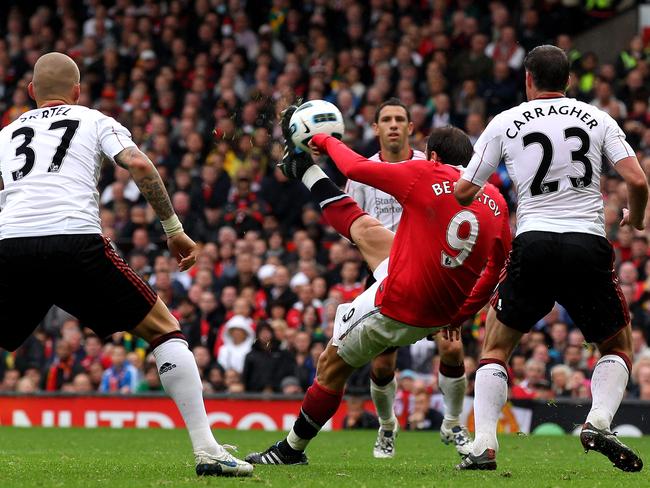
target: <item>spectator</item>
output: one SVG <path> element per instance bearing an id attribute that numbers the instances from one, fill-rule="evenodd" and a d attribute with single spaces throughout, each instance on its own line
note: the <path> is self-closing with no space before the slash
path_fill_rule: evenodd
<path id="1" fill-rule="evenodd" d="M 163 391 L 163 390 L 157 368 L 155 364 L 148 364 L 145 369 L 144 377 L 137 386 L 136 391 L 138 393 L 153 391 Z"/>
<path id="2" fill-rule="evenodd" d="M 364 400 L 362 397 L 354 396 L 348 396 L 346 399 L 347 414 L 344 418 L 342 425 L 343 429 L 379 429 L 379 422 L 376 416 L 364 408 Z"/>
<path id="3" fill-rule="evenodd" d="M 21 376 L 18 370 L 13 369 L 5 371 L 3 379 L 1 384 L 0 382 L 0 391 L 7 392 L 11 392 L 16 390 L 17 384 Z"/>
<path id="4" fill-rule="evenodd" d="M 251 350 L 254 341 L 253 336 L 253 324 L 251 319 L 240 315 L 235 315 L 224 325 L 223 346 L 219 349 L 218 360 L 219 364 L 227 371 L 232 370 L 241 375 L 244 369 L 244 365 L 246 356 Z"/>
<path id="5" fill-rule="evenodd" d="M 282 392 L 282 379 L 291 375 L 295 370 L 295 361 L 289 352 L 280 348 L 280 343 L 274 336 L 272 327 L 265 322 L 261 322 L 256 328 L 256 339 L 252 346 L 252 350 L 247 354 L 244 363 L 242 378 L 247 391 L 256 392 Z"/>
<path id="6" fill-rule="evenodd" d="M 47 391 L 55 391 L 60 390 L 63 384 L 71 381 L 76 374 L 83 372 L 83 368 L 73 355 L 72 345 L 64 339 L 59 339 L 56 344 L 56 353 L 52 361 L 51 365 L 46 371 L 44 378 L 44 389 Z"/>
<path id="7" fill-rule="evenodd" d="M 281 385 L 281 390 L 282 394 L 287 395 L 298 395 L 304 393 L 300 385 L 300 382 L 297 377 L 293 376 L 287 376 L 282 380 Z"/>
<path id="8" fill-rule="evenodd" d="M 413 413 L 410 414 L 408 418 L 407 430 L 440 430 L 444 416 L 440 412 L 430 407 L 430 395 L 425 391 L 420 391 L 415 394 L 415 399 Z"/>
<path id="9" fill-rule="evenodd" d="M 74 393 L 81 394 L 86 394 L 91 392 L 96 391 L 93 387 L 92 383 L 89 376 L 84 373 L 80 373 L 75 376 L 72 382 L 72 386 Z"/>
<path id="10" fill-rule="evenodd" d="M 524 50 L 517 42 L 515 28 L 508 26 L 502 28 L 498 40 L 489 44 L 485 50 L 485 54 L 492 59 L 496 63 L 505 62 L 510 69 L 516 71 L 520 70 L 523 65 L 525 54 Z"/>
<path id="11" fill-rule="evenodd" d="M 569 386 L 569 382 L 572 372 L 571 368 L 563 364 L 558 364 L 551 369 L 551 385 L 552 391 L 555 397 L 570 397 L 571 393 Z"/>
<path id="12" fill-rule="evenodd" d="M 512 398 L 517 399 L 525 399 L 536 398 L 535 386 L 545 379 L 545 374 L 546 368 L 544 362 L 534 358 L 530 358 L 526 363 L 525 368 L 525 376 L 522 382 L 512 387 Z"/>
<path id="13" fill-rule="evenodd" d="M 111 359 L 111 366 L 103 374 L 99 391 L 106 392 L 132 393 L 137 390 L 138 382 L 138 373 L 135 367 L 127 362 L 127 356 L 125 347 L 121 345 L 115 345 L 112 350 Z M 172 368 L 173 364 L 167 367 Z M 160 371 L 161 375 L 165 371 Z"/>

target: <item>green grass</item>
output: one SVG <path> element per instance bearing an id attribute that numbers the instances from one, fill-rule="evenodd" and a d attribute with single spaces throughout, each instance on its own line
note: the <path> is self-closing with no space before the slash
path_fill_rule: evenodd
<path id="1" fill-rule="evenodd" d="M 34 429 L 2 427 L 0 431 L 0 487 L 179 487 L 194 486 L 283 487 L 287 486 L 314 487 L 489 487 L 635 487 L 650 486 L 648 472 L 629 474 L 614 469 L 604 457 L 596 453 L 584 455 L 576 437 L 507 436 L 500 439 L 501 449 L 498 459 L 499 467 L 496 472 L 456 472 L 453 468 L 458 458 L 453 449 L 440 443 L 438 433 L 401 433 L 397 440 L 397 457 L 392 460 L 374 460 L 370 452 L 375 433 L 368 431 L 322 433 L 309 447 L 310 466 L 281 467 L 267 466 L 257 467 L 252 479 L 196 478 L 188 437 L 184 430 Z M 241 457 L 250 451 L 264 449 L 272 442 L 281 438 L 282 433 L 223 431 L 216 433 L 224 443 L 238 444 Z M 629 444 L 643 454 L 650 452 L 650 437 L 629 440 Z"/>

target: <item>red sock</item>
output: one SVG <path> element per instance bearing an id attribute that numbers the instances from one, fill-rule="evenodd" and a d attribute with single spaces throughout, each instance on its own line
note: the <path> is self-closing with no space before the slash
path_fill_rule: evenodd
<path id="1" fill-rule="evenodd" d="M 337 411 L 342 399 L 343 391 L 336 392 L 322 386 L 316 381 L 308 388 L 302 405 L 302 410 L 312 420 L 322 427 Z"/>
<path id="2" fill-rule="evenodd" d="M 366 214 L 351 197 L 345 197 L 326 205 L 322 210 L 324 217 L 333 228 L 340 234 L 348 239 L 352 240 L 350 233 L 350 228 L 354 221 Z"/>

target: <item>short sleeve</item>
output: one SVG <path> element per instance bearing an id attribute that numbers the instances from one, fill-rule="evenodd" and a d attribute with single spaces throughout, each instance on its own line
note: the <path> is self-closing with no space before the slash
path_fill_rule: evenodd
<path id="1" fill-rule="evenodd" d="M 502 149 L 500 123 L 496 117 L 487 127 L 479 138 L 474 147 L 474 153 L 468 165 L 461 178 L 479 186 L 483 186 L 491 175 L 497 169 L 502 156 Z"/>
<path id="2" fill-rule="evenodd" d="M 115 156 L 123 150 L 130 147 L 136 147 L 136 144 L 132 141 L 130 132 L 122 125 L 111 117 L 105 116 L 101 116 L 97 122 L 98 136 L 100 146 L 103 153 L 113 160 Z"/>
<path id="3" fill-rule="evenodd" d="M 605 114 L 604 122 L 605 124 L 605 136 L 603 146 L 603 153 L 608 160 L 614 165 L 619 161 L 625 158 L 635 155 L 634 151 L 625 139 L 625 135 L 616 122 L 610 115 Z"/>

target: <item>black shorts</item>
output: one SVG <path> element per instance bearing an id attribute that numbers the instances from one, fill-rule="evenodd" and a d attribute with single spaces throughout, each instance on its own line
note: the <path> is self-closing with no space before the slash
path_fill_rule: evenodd
<path id="1" fill-rule="evenodd" d="M 156 302 L 158 295 L 127 264 L 114 250 L 107 239 L 100 235 L 85 234 L 4 239 L 0 241 L 0 347 L 12 351 L 19 347 L 38 325 L 52 305 L 56 305 L 79 319 L 81 325 L 92 329 L 102 338 L 115 332 L 131 330 L 143 320 Z"/>
<path id="2" fill-rule="evenodd" d="M 519 235 L 514 239 L 512 250 L 499 284 L 490 302 L 497 312 L 497 318 L 504 324 L 523 333 L 529 332 L 533 325 L 547 314 L 557 302 L 564 306 L 572 319 L 582 332 L 588 342 L 600 343 L 612 337 L 630 321 L 629 311 L 619 286 L 614 269 L 614 255 L 612 246 L 606 238 L 586 233 L 561 233 L 530 231 Z"/>

